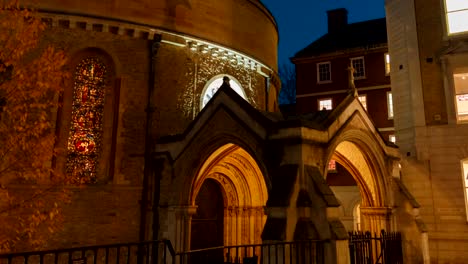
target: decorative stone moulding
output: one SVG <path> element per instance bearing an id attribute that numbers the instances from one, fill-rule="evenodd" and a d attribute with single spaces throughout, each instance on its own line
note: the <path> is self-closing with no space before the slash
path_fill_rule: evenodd
<path id="1" fill-rule="evenodd" d="M 260 74 L 267 77 L 272 70 L 268 67 L 254 59 L 248 56 L 228 48 L 211 43 L 201 40 L 194 39 L 190 37 L 182 37 L 186 40 L 186 45 L 190 51 L 199 53 L 204 54 L 211 54 L 211 56 L 219 58 L 224 60 L 228 60 L 232 63 L 243 66 L 252 70 L 256 70 Z"/>
<path id="2" fill-rule="evenodd" d="M 225 59 L 237 64 L 256 71 L 264 77 L 270 77 L 273 70 L 260 62 L 244 54 L 226 47 L 184 35 L 155 28 L 149 26 L 96 18 L 71 15 L 67 15 L 51 13 L 40 13 L 43 20 L 53 27 L 69 28 L 74 29 L 80 29 L 88 31 L 105 32 L 132 37 L 133 38 L 153 40 L 157 34 L 161 37 L 161 42 L 181 47 L 188 47 L 191 52 L 198 52 L 202 54 L 210 54 L 214 57 Z"/>

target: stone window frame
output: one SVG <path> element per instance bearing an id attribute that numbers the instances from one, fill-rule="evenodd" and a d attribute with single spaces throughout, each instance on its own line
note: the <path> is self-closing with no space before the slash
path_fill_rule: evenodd
<path id="1" fill-rule="evenodd" d="M 212 94 L 211 97 L 213 97 L 216 93 L 218 91 L 219 87 L 209 87 L 216 81 L 217 81 L 221 80 L 221 84 L 222 84 L 222 79 L 227 76 L 230 80 L 231 88 L 244 99 L 244 100 L 249 101 L 245 90 L 242 86 L 239 80 L 236 79 L 236 78 L 231 75 L 223 73 L 224 74 L 218 74 L 210 78 L 206 83 L 200 95 L 200 100 L 199 107 L 200 111 L 205 107 L 212 98 L 205 102 L 205 97 L 208 92 L 208 88 L 214 89 Z M 238 88 L 233 87 L 232 84 L 237 84 Z"/>
<path id="2" fill-rule="evenodd" d="M 457 89 L 457 83 L 454 75 L 457 74 L 468 73 L 468 65 L 465 61 L 468 59 L 468 55 L 464 52 L 456 52 L 453 54 L 449 54 L 442 56 L 441 63 L 442 61 L 442 72 L 445 77 L 444 89 L 446 96 L 446 100 L 447 116 L 449 124 L 458 124 L 463 125 L 468 124 L 468 115 L 465 115 L 466 119 L 460 118 L 457 103 L 457 96 L 464 94 L 468 94 L 468 89 L 463 93 Z"/>
<path id="3" fill-rule="evenodd" d="M 100 59 L 106 66 L 108 72 L 105 87 L 105 100 L 102 125 L 104 130 L 110 131 L 102 134 L 102 146 L 98 160 L 98 169 L 96 173 L 96 184 L 115 181 L 116 152 L 117 138 L 117 131 L 119 115 L 119 105 L 121 85 L 121 79 L 118 74 L 116 58 L 99 48 L 93 47 L 89 47 L 77 51 L 71 55 L 67 68 L 71 77 L 64 85 L 65 88 L 59 98 L 61 106 L 57 109 L 57 127 L 56 134 L 59 139 L 56 145 L 58 148 L 66 150 L 64 154 L 56 157 L 53 162 L 55 170 L 66 175 L 66 168 L 68 152 L 67 147 L 72 118 L 72 104 L 74 89 L 74 75 L 76 66 L 84 59 L 90 57 L 95 57 Z"/>

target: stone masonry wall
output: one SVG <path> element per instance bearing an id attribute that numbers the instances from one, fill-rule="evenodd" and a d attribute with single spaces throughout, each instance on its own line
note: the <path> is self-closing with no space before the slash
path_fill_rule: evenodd
<path id="1" fill-rule="evenodd" d="M 98 32 L 77 28 L 61 27 L 59 22 L 58 27 L 48 28 L 41 45 L 50 44 L 59 49 L 63 49 L 70 57 L 69 70 L 72 72 L 76 65 L 72 65 L 76 56 L 90 49 L 99 56 L 101 54 L 113 64 L 113 70 L 109 78 L 113 79 L 106 91 L 106 99 L 111 98 L 104 110 L 103 153 L 101 157 L 98 184 L 72 189 L 72 202 L 64 208 L 65 225 L 63 230 L 52 237 L 47 247 L 65 247 L 137 241 L 140 217 L 140 204 L 144 164 L 145 129 L 150 61 L 150 40 L 107 32 Z M 206 82 L 215 75 L 225 73 L 235 77 L 244 88 L 251 104 L 260 109 L 265 109 L 265 78 L 252 69 L 238 66 L 220 58 L 193 55 L 188 48 L 162 43 L 157 56 L 155 80 L 154 105 L 156 109 L 153 119 L 153 135 L 158 136 L 183 132 L 189 124 L 201 110 L 199 106 L 200 95 Z M 71 98 L 66 98 L 60 113 L 61 119 L 58 123 L 58 146 L 65 150 L 69 133 L 71 110 Z M 57 169 L 64 169 L 66 157 L 63 155 L 57 159 Z M 65 95 L 72 96 L 72 81 L 65 85 Z M 116 128 L 115 148 L 111 147 L 113 143 L 112 134 Z"/>

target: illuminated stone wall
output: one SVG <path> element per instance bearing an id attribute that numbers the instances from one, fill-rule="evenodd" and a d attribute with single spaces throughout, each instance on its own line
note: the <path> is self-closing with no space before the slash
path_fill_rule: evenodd
<path id="1" fill-rule="evenodd" d="M 223 1 L 213 0 L 201 0 L 179 1 L 166 0 L 158 1 L 145 0 L 141 1 L 136 0 L 116 1 L 98 1 L 88 0 L 84 1 L 62 0 L 44 0 L 38 4 L 34 1 L 24 1 L 23 3 L 30 3 L 41 10 L 54 12 L 103 18 L 134 23 L 146 28 L 150 27 L 206 40 L 245 53 L 261 61 L 270 67 L 277 69 L 277 55 L 278 35 L 275 21 L 269 11 L 257 0 L 227 0 Z"/>
<path id="2" fill-rule="evenodd" d="M 96 157 L 95 180 L 90 186 L 71 189 L 72 203 L 64 209 L 65 225 L 63 231 L 52 235 L 47 247 L 64 247 L 134 241 L 139 240 L 141 198 L 144 163 L 146 112 L 150 79 L 151 45 L 156 39 L 161 40 L 155 59 L 154 92 L 151 99 L 154 109 L 151 133 L 153 137 L 182 133 L 201 111 L 200 104 L 201 94 L 207 81 L 217 75 L 226 74 L 236 79 L 243 88 L 249 103 L 257 109 L 277 111 L 277 95 L 280 89 L 276 69 L 277 32 L 275 22 L 270 13 L 259 2 L 247 0 L 222 2 L 191 1 L 188 6 L 172 5 L 171 1 L 153 1 L 145 3 L 131 1 L 121 2 L 103 2 L 45 1 L 41 2 L 41 15 L 48 24 L 41 46 L 50 44 L 57 48 L 65 50 L 70 59 L 67 68 L 72 74 L 82 60 L 88 58 L 99 58 L 108 68 L 107 81 L 103 89 L 104 103 L 102 107 L 102 133 L 99 137 L 99 150 Z M 56 160 L 54 169 L 65 172 L 71 163 L 66 150 L 69 142 L 75 143 L 76 139 L 69 139 L 73 113 L 73 99 L 74 78 L 64 85 L 62 106 L 59 110 L 57 124 L 58 147 L 65 151 Z M 267 94 L 268 79 L 274 80 L 270 86 L 271 93 Z"/>
<path id="3" fill-rule="evenodd" d="M 389 0 L 386 5 L 390 55 L 392 59 L 392 71 L 391 76 L 395 113 L 394 117 L 397 141 L 402 154 L 402 180 L 421 205 L 420 211 L 421 219 L 427 223 L 430 259 L 431 263 L 464 263 L 468 257 L 465 249 L 468 245 L 467 211 L 464 181 L 466 176 L 461 165 L 468 156 L 467 138 L 468 132 L 466 124 L 457 120 L 454 79 L 453 74 L 464 72 L 467 66 L 466 45 L 467 37 L 466 32 L 456 35 L 447 34 L 445 11 L 445 1 L 433 0 L 415 0 L 411 1 Z M 452 3 L 464 4 L 464 1 L 453 1 Z"/>

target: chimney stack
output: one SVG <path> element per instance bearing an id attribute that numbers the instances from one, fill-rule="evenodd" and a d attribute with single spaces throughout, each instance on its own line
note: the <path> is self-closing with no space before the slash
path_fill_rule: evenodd
<path id="1" fill-rule="evenodd" d="M 340 9 L 336 9 L 327 11 L 328 21 L 328 33 L 332 33 L 338 31 L 343 28 L 348 24 L 348 19 L 347 14 L 348 16 L 348 11 L 344 8 L 338 8 Z"/>

